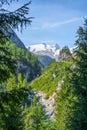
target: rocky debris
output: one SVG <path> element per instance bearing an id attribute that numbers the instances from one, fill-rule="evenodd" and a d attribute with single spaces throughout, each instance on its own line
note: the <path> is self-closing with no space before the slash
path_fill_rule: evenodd
<path id="1" fill-rule="evenodd" d="M 54 94 L 47 99 L 46 98 L 46 94 L 42 92 L 38 91 L 34 91 L 34 93 L 38 99 L 38 100 L 42 105 L 43 107 L 46 111 L 46 116 L 50 117 L 50 118 L 54 119 L 54 115 L 56 115 L 54 113 L 55 109 L 54 104 L 54 100 L 56 93 L 52 93 Z"/>
<path id="2" fill-rule="evenodd" d="M 62 80 L 58 82 L 58 85 L 56 89 L 57 91 L 61 89 L 61 85 L 65 82 Z"/>
<path id="3" fill-rule="evenodd" d="M 54 120 L 55 118 L 55 108 L 54 104 L 55 102 L 56 92 L 54 92 L 47 100 L 46 98 L 46 94 L 40 91 L 34 91 L 34 93 L 38 100 L 42 105 L 43 107 L 46 111 L 46 116 L 50 117 L 50 119 Z M 64 81 L 62 80 L 58 82 L 58 85 L 56 89 L 58 92 L 61 88 L 61 84 L 62 85 Z"/>
<path id="4" fill-rule="evenodd" d="M 56 92 L 54 92 L 47 100 L 46 98 L 46 94 L 40 91 L 30 91 L 29 94 L 28 99 L 32 100 L 34 96 L 36 96 L 39 103 L 40 102 L 41 103 L 43 107 L 46 111 L 46 114 L 44 114 L 50 118 L 50 119 L 55 120 L 55 108 L 54 104 L 55 102 Z M 56 91 L 59 91 L 61 89 L 61 85 L 62 85 L 64 81 L 62 80 L 58 82 L 58 87 L 57 85 Z"/>
<path id="5" fill-rule="evenodd" d="M 57 74 L 53 73 L 53 78 L 56 78 L 56 75 Z"/>

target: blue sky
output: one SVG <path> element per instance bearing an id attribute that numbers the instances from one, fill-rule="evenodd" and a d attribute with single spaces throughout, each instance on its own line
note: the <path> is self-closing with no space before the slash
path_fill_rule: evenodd
<path id="1" fill-rule="evenodd" d="M 23 33 L 17 32 L 17 33 L 20 38 L 24 43 L 27 46 L 32 44 L 41 43 L 55 44 L 55 43 L 59 44 L 60 47 L 67 45 L 70 47 L 71 47 L 74 45 L 76 38 L 76 32 L 79 26 L 82 26 L 84 23 L 84 18 L 86 18 L 87 14 L 87 0 L 32 0 L 32 2 L 30 6 L 30 11 L 29 16 L 30 16 L 35 18 L 32 20 L 31 26 L 30 26 L 23 30 Z M 19 0 L 19 2 L 14 4 L 14 6 L 12 7 L 16 8 L 24 3 L 28 2 L 28 0 Z"/>

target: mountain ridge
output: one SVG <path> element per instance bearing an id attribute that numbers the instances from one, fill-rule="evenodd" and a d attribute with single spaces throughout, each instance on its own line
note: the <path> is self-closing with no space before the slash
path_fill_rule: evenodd
<path id="1" fill-rule="evenodd" d="M 38 44 L 34 44 L 27 47 L 26 48 L 32 53 L 37 56 L 47 56 L 51 58 L 52 59 L 56 59 L 54 60 L 59 61 L 59 54 L 62 48 L 60 48 L 58 44 L 48 44 L 44 43 L 40 43 Z M 69 48 L 71 54 L 72 54 L 76 51 L 74 50 L 77 50 L 77 46 L 76 46 Z M 38 57 L 38 59 L 39 59 L 39 58 Z"/>
<path id="2" fill-rule="evenodd" d="M 6 26 L 7 29 L 0 28 L 0 29 L 9 40 L 10 41 L 15 44 L 16 44 L 16 46 L 22 49 L 27 50 L 27 49 L 24 44 L 17 35 L 15 31 L 9 26 Z"/>
<path id="3" fill-rule="evenodd" d="M 52 45 L 44 43 L 40 43 L 42 44 L 37 44 L 31 45 L 27 47 L 29 51 L 36 55 L 46 55 L 52 58 L 52 59 L 56 59 L 55 58 L 59 53 L 60 48 L 58 44 L 54 44 Z"/>

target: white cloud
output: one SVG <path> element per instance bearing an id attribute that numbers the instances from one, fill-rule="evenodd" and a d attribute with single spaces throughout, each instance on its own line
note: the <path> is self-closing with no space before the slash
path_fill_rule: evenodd
<path id="1" fill-rule="evenodd" d="M 80 20 L 80 21 L 84 18 L 80 17 L 77 17 L 63 21 L 57 22 L 48 22 L 40 23 L 40 25 L 38 26 L 33 26 L 32 25 L 31 30 L 42 30 L 54 28 L 59 27 L 62 25 L 64 25 L 76 22 Z"/>
<path id="2" fill-rule="evenodd" d="M 46 29 L 51 28 L 59 27 L 59 26 L 71 23 L 78 21 L 82 19 L 81 17 L 77 17 L 79 18 L 74 18 L 63 21 L 59 22 L 49 23 L 45 23 L 42 25 L 42 29 Z"/>

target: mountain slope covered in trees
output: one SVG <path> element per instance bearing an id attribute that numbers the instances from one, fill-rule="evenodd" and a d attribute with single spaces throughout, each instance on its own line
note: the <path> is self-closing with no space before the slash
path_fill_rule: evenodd
<path id="1" fill-rule="evenodd" d="M 29 85 L 27 79 L 23 78 L 25 77 L 22 69 L 27 68 L 29 66 L 32 71 L 32 76 L 30 73 L 30 76 L 28 80 L 30 81 L 37 76 L 38 72 L 40 71 L 38 67 L 39 62 L 37 60 L 32 54 L 27 51 L 22 50 L 24 49 L 17 48 L 13 44 L 9 42 L 8 37 L 6 37 L 1 29 L 0 30 L 0 130 L 56 130 L 87 130 L 87 19 L 85 19 L 85 23 L 83 27 L 79 27 L 77 31 L 77 38 L 76 42 L 77 48 L 75 52 L 74 53 L 73 58 L 69 56 L 67 60 L 65 57 L 65 52 L 61 51 L 64 55 L 63 61 L 59 62 L 55 62 L 55 60 L 52 61 L 47 67 L 43 69 L 41 76 L 34 79 Z M 31 3 L 30 2 L 24 5 L 16 11 L 12 12 L 7 11 L 2 9 L 3 4 L 7 4 L 16 0 L 10 0 L 12 1 L 6 0 L 0 0 L 0 5 L 1 3 L 0 10 L 0 27 L 4 29 L 4 30 L 8 30 L 7 25 L 10 25 L 11 27 L 16 29 L 20 27 L 22 30 L 23 28 L 22 27 L 27 24 L 30 24 L 31 20 L 31 19 L 26 17 L 26 14 L 28 14 L 29 7 L 27 6 Z M 51 97 L 54 92 L 56 93 L 55 102 L 55 120 L 50 120 L 46 113 L 45 109 L 35 96 L 34 96 L 30 101 L 28 93 L 29 94 L 32 88 L 35 91 L 43 91 L 47 96 L 46 98 Z M 60 85 L 60 89 L 56 88 L 59 87 L 59 83 L 61 83 Z M 22 72 L 22 74 L 20 73 L 18 72 Z M 34 71 L 32 70 L 35 69 Z M 27 67 L 26 66 L 27 63 Z"/>
<path id="2" fill-rule="evenodd" d="M 27 79 L 22 78 L 22 75 L 17 73 L 15 77 L 15 74 L 17 69 L 15 68 L 18 67 L 17 62 L 21 61 L 21 65 L 23 62 L 23 68 L 27 63 L 27 68 L 30 67 L 30 71 L 34 71 L 31 74 L 31 79 L 28 80 L 30 80 L 33 78 L 32 75 L 35 76 L 37 70 L 39 73 L 38 66 L 39 62 L 37 60 L 32 54 L 27 51 L 24 50 L 16 47 L 15 45 L 9 42 L 8 37 L 6 37 L 1 28 L 0 33 L 0 130 L 29 130 L 40 129 L 44 130 L 44 128 L 48 130 L 54 129 L 53 128 L 52 124 L 50 121 L 46 116 L 45 118 L 45 112 L 40 104 L 37 105 L 37 104 L 36 100 L 32 101 L 31 103 L 29 100 L 27 104 L 26 100 L 28 100 L 28 94 L 30 90 L 28 84 Z M 14 0 L 8 1 L 10 0 L 3 0 L 5 1 L 0 0 L 0 27 L 4 29 L 4 30 L 8 29 L 7 30 L 9 29 L 5 27 L 7 26 L 5 25 L 9 25 L 13 28 L 18 29 L 20 26 L 20 29 L 24 29 L 22 27 L 27 24 L 30 24 L 31 20 L 30 18 L 26 17 L 26 14 L 28 14 L 29 7 L 30 2 L 24 5 L 17 10 L 13 12 L 8 11 L 6 10 L 2 10 L 2 6 L 5 4 L 12 4 L 10 3 L 16 0 Z M 31 105 L 31 107 L 28 107 L 28 103 L 32 104 Z M 38 113 L 35 112 L 39 111 L 38 112 Z"/>
<path id="3" fill-rule="evenodd" d="M 18 73 L 22 73 L 22 74 L 25 79 L 26 77 L 29 82 L 36 77 L 40 75 L 41 67 L 41 65 L 37 58 L 27 50 L 22 49 L 16 46 L 15 44 L 7 42 L 8 43 L 6 43 L 8 47 L 9 45 L 9 50 L 12 54 L 14 58 L 16 61 L 16 75 Z"/>
<path id="4" fill-rule="evenodd" d="M 41 76 L 36 78 L 30 83 L 30 87 L 34 90 L 42 91 L 44 92 L 49 96 L 55 91 L 58 85 L 58 82 L 61 80 L 63 80 L 66 72 L 66 68 L 70 66 L 70 65 L 73 63 L 68 61 L 68 64 L 67 61 L 61 62 L 56 62 L 54 59 L 48 66 L 43 69 Z"/>
<path id="5" fill-rule="evenodd" d="M 87 107 L 86 109 L 87 103 L 87 72 L 86 74 L 87 68 L 87 20 L 85 20 L 85 23 L 83 27 L 79 27 L 78 31 L 77 29 L 77 34 L 78 36 L 76 42 L 77 47 L 74 53 L 73 55 L 72 53 L 73 58 L 68 58 L 68 59 L 64 58 L 63 60 L 65 59 L 65 61 L 60 62 L 56 63 L 54 62 L 47 66 L 47 68 L 45 68 L 41 76 L 32 81 L 30 85 L 35 91 L 42 91 L 46 93 L 47 95 L 46 99 L 47 98 L 52 95 L 53 92 L 56 91 L 55 104 L 56 111 L 55 118 L 55 126 L 56 130 L 86 130 L 87 128 Z M 57 92 L 56 89 L 60 80 L 63 80 L 63 82 L 61 85 L 61 90 L 60 88 Z M 61 56 L 63 54 L 66 52 L 61 52 Z"/>

